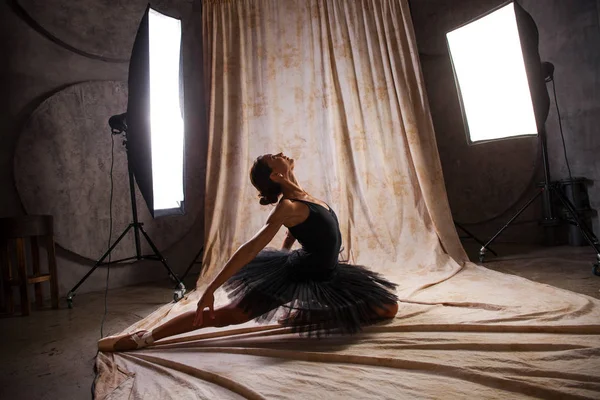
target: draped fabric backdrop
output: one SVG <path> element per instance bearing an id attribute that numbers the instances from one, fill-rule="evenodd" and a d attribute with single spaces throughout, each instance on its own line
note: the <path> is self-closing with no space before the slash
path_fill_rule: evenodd
<path id="1" fill-rule="evenodd" d="M 387 274 L 421 274 L 427 284 L 452 276 L 466 259 L 453 224 L 447 198 L 407 3 L 399 0 L 323 1 L 206 1 L 203 13 L 206 66 L 209 88 L 209 139 L 206 196 L 206 213 L 204 270 L 198 284 L 200 292 L 222 268 L 232 253 L 263 225 L 271 207 L 259 206 L 256 189 L 249 182 L 249 170 L 256 156 L 282 151 L 296 160 L 296 172 L 301 184 L 309 193 L 328 202 L 339 215 L 345 250 L 342 257 Z M 281 246 L 283 228 L 271 246 Z"/>
<path id="2" fill-rule="evenodd" d="M 302 187 L 334 208 L 339 216 L 345 248 L 342 257 L 374 269 L 399 284 L 400 310 L 394 320 L 366 328 L 365 332 L 349 337 L 331 337 L 315 341 L 299 337 L 276 325 L 258 327 L 254 321 L 234 327 L 204 329 L 159 341 L 155 346 L 138 352 L 98 354 L 96 395 L 108 399 L 384 399 L 419 398 L 442 399 L 600 398 L 600 300 L 488 270 L 468 261 L 458 239 L 449 210 L 406 0 L 203 0 L 204 65 L 209 91 L 209 137 L 204 268 L 196 289 L 178 303 L 167 304 L 125 331 L 148 330 L 184 312 L 195 311 L 199 297 L 238 246 L 250 238 L 263 224 L 271 208 L 261 206 L 247 175 L 252 162 L 258 155 L 282 151 L 296 159 L 296 171 Z M 228 301 L 222 291 L 216 291 L 217 306 Z M 281 246 L 283 228 L 271 246 Z"/>

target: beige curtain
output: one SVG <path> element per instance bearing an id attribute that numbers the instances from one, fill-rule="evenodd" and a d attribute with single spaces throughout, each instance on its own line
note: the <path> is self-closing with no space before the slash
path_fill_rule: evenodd
<path id="1" fill-rule="evenodd" d="M 204 272 L 197 285 L 200 291 L 218 273 L 237 247 L 250 238 L 263 224 L 270 209 L 259 205 L 256 191 L 251 185 L 247 175 L 252 162 L 260 154 L 282 151 L 296 159 L 296 172 L 303 187 L 315 196 L 328 202 L 337 212 L 340 219 L 346 258 L 394 277 L 409 273 L 426 275 L 433 270 L 438 274 L 429 275 L 429 284 L 451 277 L 466 259 L 451 218 L 408 7 L 406 0 L 238 0 L 234 1 L 204 1 L 203 28 L 209 96 L 209 141 L 207 174 Z M 283 229 L 271 245 L 281 246 Z M 442 254 L 448 254 L 456 263 L 448 264 Z"/>

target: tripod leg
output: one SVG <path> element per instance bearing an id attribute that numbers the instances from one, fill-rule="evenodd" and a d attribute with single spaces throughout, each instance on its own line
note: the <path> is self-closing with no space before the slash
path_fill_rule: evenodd
<path id="1" fill-rule="evenodd" d="M 539 190 L 521 209 L 519 209 L 517 213 L 486 243 L 481 247 L 479 254 L 479 261 L 482 262 L 484 261 L 485 254 L 488 247 L 506 228 L 528 208 L 530 204 L 542 194 L 543 190 Z"/>
<path id="2" fill-rule="evenodd" d="M 202 247 L 196 255 L 190 264 L 181 278 L 182 281 L 185 280 L 185 279 L 187 275 L 193 267 L 196 264 L 197 260 L 203 252 L 204 248 L 204 246 L 202 246 Z"/>
<path id="3" fill-rule="evenodd" d="M 559 189 L 553 188 L 556 194 L 559 199 L 568 210 L 576 225 L 580 230 L 584 237 L 588 242 L 596 251 L 596 252 L 600 253 L 599 245 L 598 240 L 594 234 L 585 224 L 580 218 L 573 204 L 564 195 Z"/>
<path id="4" fill-rule="evenodd" d="M 102 265 L 104 261 L 112 251 L 125 236 L 128 232 L 133 226 L 133 224 L 130 224 L 110 247 L 102 256 L 101 258 L 97 260 L 93 267 L 72 289 L 68 292 L 67 297 L 68 308 L 72 308 L 72 300 L 75 295 L 75 292 L 81 285 L 98 267 Z"/>
<path id="5" fill-rule="evenodd" d="M 568 210 L 576 225 L 584 237 L 588 242 L 595 250 L 597 259 L 593 266 L 593 273 L 600 276 L 600 245 L 597 238 L 594 234 L 585 224 L 580 218 L 574 206 L 566 196 L 557 188 L 554 187 L 552 188 L 559 199 Z"/>
<path id="6" fill-rule="evenodd" d="M 174 295 L 174 300 L 177 301 L 181 299 L 185 293 L 185 287 L 183 283 L 172 270 L 167 263 L 166 260 L 152 241 L 141 225 L 140 224 L 139 230 L 143 235 L 146 240 L 159 260 L 167 270 L 170 277 L 176 281 L 178 289 Z"/>
<path id="7" fill-rule="evenodd" d="M 470 237 L 476 241 L 479 245 L 484 246 L 485 244 L 479 239 L 465 228 L 461 225 L 454 221 L 454 223 L 456 226 L 457 227 L 463 231 Z M 488 249 L 489 251 L 496 256 L 497 256 L 497 254 L 493 249 L 489 248 Z"/>
<path id="8" fill-rule="evenodd" d="M 552 189 L 563 204 L 566 207 L 573 218 L 577 227 L 581 230 L 583 235 L 590 244 L 597 250 L 599 243 L 597 238 L 591 229 L 586 225 L 584 221 L 580 219 L 574 206 L 571 202 L 557 187 L 553 187 Z"/>

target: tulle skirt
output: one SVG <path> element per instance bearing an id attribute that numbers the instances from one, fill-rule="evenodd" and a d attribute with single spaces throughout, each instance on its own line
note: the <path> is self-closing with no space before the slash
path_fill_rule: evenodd
<path id="1" fill-rule="evenodd" d="M 224 287 L 232 301 L 236 302 L 241 308 L 255 316 L 258 322 L 269 323 L 277 316 L 279 322 L 296 332 L 310 336 L 318 336 L 330 334 L 352 334 L 360 331 L 362 327 L 382 320 L 377 311 L 398 301 L 395 291 L 396 285 L 374 272 L 362 266 L 339 262 L 328 268 L 317 266 L 299 250 L 289 252 L 272 249 L 266 249 L 225 283 Z"/>

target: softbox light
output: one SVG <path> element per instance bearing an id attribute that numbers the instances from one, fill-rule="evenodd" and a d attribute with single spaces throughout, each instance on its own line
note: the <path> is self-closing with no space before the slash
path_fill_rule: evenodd
<path id="1" fill-rule="evenodd" d="M 538 51 L 538 33 L 534 22 L 518 3 L 511 1 L 447 33 L 447 40 L 469 144 L 479 143 L 519 136 L 535 136 L 542 130 L 546 119 L 549 100 L 541 70 L 541 63 Z"/>
<path id="2" fill-rule="evenodd" d="M 129 161 L 140 191 L 146 202 L 153 217 L 184 213 L 184 129 L 181 46 L 181 20 L 160 13 L 148 6 L 140 24 L 135 40 L 129 66 L 129 87 L 127 111 L 127 145 Z"/>

